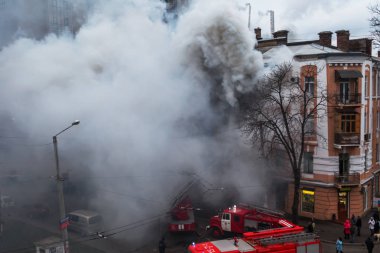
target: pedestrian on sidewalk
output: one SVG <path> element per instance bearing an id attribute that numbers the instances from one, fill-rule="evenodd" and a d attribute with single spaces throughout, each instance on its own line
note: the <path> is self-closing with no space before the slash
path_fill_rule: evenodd
<path id="1" fill-rule="evenodd" d="M 336 253 L 343 253 L 343 244 L 342 239 L 343 238 L 339 237 L 336 242 Z"/>
<path id="2" fill-rule="evenodd" d="M 361 229 L 362 223 L 361 217 L 359 216 L 358 215 L 356 222 L 357 231 L 357 235 L 360 236 Z"/>
<path id="3" fill-rule="evenodd" d="M 350 238 L 350 242 L 353 243 L 354 243 L 355 236 L 357 232 L 356 224 L 351 223 L 353 224 L 351 224 L 350 233 L 351 237 Z"/>
<path id="4" fill-rule="evenodd" d="M 351 224 L 349 219 L 348 219 L 344 222 L 343 227 L 344 225 L 344 239 L 350 239 L 351 228 Z"/>
<path id="5" fill-rule="evenodd" d="M 365 242 L 368 252 L 368 253 L 372 253 L 374 247 L 374 243 L 371 236 L 367 238 Z"/>
<path id="6" fill-rule="evenodd" d="M 352 213 L 351 220 L 351 224 L 355 224 L 356 226 L 357 218 L 354 214 L 353 215 Z"/>
<path id="7" fill-rule="evenodd" d="M 312 218 L 312 219 L 309 223 L 307 227 L 307 232 L 310 233 L 314 233 L 315 231 L 315 225 L 314 218 Z"/>
<path id="8" fill-rule="evenodd" d="M 368 221 L 370 233 L 371 236 L 373 236 L 374 232 L 375 223 L 376 223 L 373 217 L 370 217 L 369 221 Z"/>
<path id="9" fill-rule="evenodd" d="M 165 239 L 163 236 L 162 238 L 159 242 L 159 253 L 165 253 L 166 246 Z"/>

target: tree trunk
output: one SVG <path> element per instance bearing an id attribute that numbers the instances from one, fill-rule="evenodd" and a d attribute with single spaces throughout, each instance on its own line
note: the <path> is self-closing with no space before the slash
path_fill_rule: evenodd
<path id="1" fill-rule="evenodd" d="M 300 183 L 300 172 L 298 168 L 294 169 L 293 168 L 294 174 L 294 195 L 292 207 L 292 221 L 294 224 L 298 224 L 299 212 L 298 214 L 299 200 L 300 193 L 299 195 Z"/>

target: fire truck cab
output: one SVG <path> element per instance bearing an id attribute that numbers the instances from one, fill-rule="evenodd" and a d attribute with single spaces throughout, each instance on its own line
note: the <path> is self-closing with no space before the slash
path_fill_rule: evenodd
<path id="1" fill-rule="evenodd" d="M 218 215 L 214 216 L 210 219 L 209 229 L 211 229 L 213 236 L 218 237 L 227 233 L 235 233 L 242 234 L 245 232 L 260 231 L 260 230 L 283 227 L 290 227 L 295 226 L 282 218 L 283 214 L 282 213 L 264 208 L 244 205 L 235 205 L 226 209 Z"/>

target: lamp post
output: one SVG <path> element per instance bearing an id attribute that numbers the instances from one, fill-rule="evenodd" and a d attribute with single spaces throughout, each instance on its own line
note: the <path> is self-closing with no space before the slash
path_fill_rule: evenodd
<path id="1" fill-rule="evenodd" d="M 59 205 L 60 221 L 60 228 L 62 232 L 62 239 L 64 243 L 64 251 L 65 253 L 69 253 L 69 246 L 68 239 L 67 224 L 68 223 L 64 224 L 66 218 L 65 209 L 63 190 L 63 178 L 61 177 L 59 164 L 58 149 L 57 136 L 72 127 L 79 124 L 81 122 L 78 120 L 76 120 L 69 126 L 55 135 L 53 137 L 54 153 L 55 157 L 56 171 L 57 188 Z"/>
<path id="2" fill-rule="evenodd" d="M 248 23 L 248 27 L 250 31 L 250 27 L 251 15 L 251 4 L 250 3 L 246 3 L 246 6 L 250 7 L 249 8 L 249 12 Z"/>

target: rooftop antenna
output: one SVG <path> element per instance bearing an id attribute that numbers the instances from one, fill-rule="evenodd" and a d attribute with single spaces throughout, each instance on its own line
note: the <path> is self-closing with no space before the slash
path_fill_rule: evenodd
<path id="1" fill-rule="evenodd" d="M 273 34 L 275 30 L 274 17 L 274 11 L 272 10 L 268 10 L 268 12 L 270 15 L 270 20 L 271 34 Z"/>
<path id="2" fill-rule="evenodd" d="M 251 15 L 251 4 L 250 3 L 246 3 L 246 7 L 247 5 L 249 7 L 249 11 L 248 24 L 248 29 L 250 30 Z"/>

